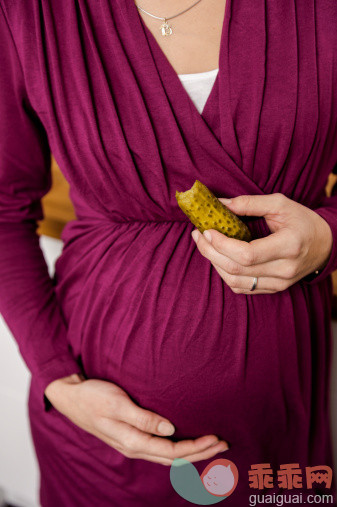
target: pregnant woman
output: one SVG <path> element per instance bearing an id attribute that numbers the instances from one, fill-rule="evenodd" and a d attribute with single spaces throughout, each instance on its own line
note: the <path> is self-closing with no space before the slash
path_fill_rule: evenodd
<path id="1" fill-rule="evenodd" d="M 298 464 L 304 481 L 300 493 L 317 493 L 319 484 L 306 491 L 305 466 L 333 466 L 329 422 L 329 391 L 331 344 L 330 318 L 332 287 L 330 274 L 337 268 L 337 187 L 331 197 L 325 197 L 325 184 L 337 161 L 337 3 L 333 0 L 201 0 L 144 0 L 138 5 L 132 0 L 1 0 L 0 72 L 0 309 L 32 374 L 29 398 L 30 425 L 41 472 L 40 494 L 42 507 L 181 506 L 191 505 L 176 493 L 170 482 L 170 465 L 177 456 L 192 461 L 200 474 L 213 459 L 228 458 L 238 467 L 238 486 L 226 502 L 236 507 L 246 507 L 250 493 L 281 493 L 276 473 L 282 464 Z M 249 243 L 229 238 L 212 229 L 208 238 L 197 231 L 176 203 L 175 192 L 188 190 L 198 178 L 220 199 L 233 198 L 228 206 L 245 221 L 254 239 Z M 51 187 L 50 158 L 51 151 L 69 183 L 76 216 L 62 231 L 63 249 L 50 279 L 36 232 L 36 221 L 42 219 L 41 199 Z M 249 486 L 248 470 L 257 463 L 268 463 L 274 473 L 274 487 L 255 490 Z"/>

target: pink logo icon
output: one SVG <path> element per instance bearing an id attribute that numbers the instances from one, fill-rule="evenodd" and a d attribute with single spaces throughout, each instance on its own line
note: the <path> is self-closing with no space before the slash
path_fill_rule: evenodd
<path id="1" fill-rule="evenodd" d="M 216 459 L 209 464 L 201 474 L 201 479 L 204 486 L 209 493 L 215 496 L 228 496 L 235 490 L 238 480 L 238 470 L 235 464 L 229 460 L 223 459 Z"/>

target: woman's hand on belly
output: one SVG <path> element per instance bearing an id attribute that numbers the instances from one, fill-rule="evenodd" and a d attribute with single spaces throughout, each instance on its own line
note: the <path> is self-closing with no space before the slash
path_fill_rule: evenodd
<path id="1" fill-rule="evenodd" d="M 221 277 L 235 293 L 252 295 L 273 293 L 284 290 L 315 270 L 322 269 L 327 264 L 332 248 L 333 239 L 331 229 L 327 222 L 317 213 L 309 208 L 288 198 L 280 193 L 264 195 L 242 195 L 229 200 L 220 197 L 221 202 L 239 216 L 255 216 L 264 217 L 272 233 L 267 237 L 253 240 L 249 243 L 228 237 L 213 229 L 206 231 L 202 234 L 196 229 L 192 232 L 192 236 L 196 243 L 200 253 L 210 261 Z M 251 289 L 254 277 L 259 277 L 256 288 L 252 293 Z"/>
<path id="2" fill-rule="evenodd" d="M 173 442 L 164 436 L 173 435 L 175 430 L 173 425 L 166 419 L 155 413 L 140 407 L 133 402 L 125 391 L 115 384 L 110 382 L 96 379 L 87 379 L 75 374 L 52 382 L 45 389 L 45 394 L 55 409 L 60 412 L 76 425 L 104 442 L 120 452 L 127 457 L 142 459 L 170 466 L 175 458 L 184 458 L 191 462 L 207 459 L 228 448 L 227 443 L 219 440 L 216 435 L 209 435 L 194 439 Z"/>

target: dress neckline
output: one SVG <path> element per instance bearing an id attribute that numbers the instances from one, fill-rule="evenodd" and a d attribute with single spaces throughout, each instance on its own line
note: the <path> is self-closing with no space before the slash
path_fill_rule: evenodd
<path id="1" fill-rule="evenodd" d="M 134 25 L 138 21 L 143 28 L 149 44 L 153 52 L 153 56 L 157 56 L 157 61 L 159 73 L 163 73 L 168 86 L 174 88 L 189 107 L 195 117 L 200 120 L 205 121 L 208 114 L 212 115 L 215 109 L 213 103 L 218 95 L 219 80 L 222 72 L 223 51 L 226 51 L 226 45 L 224 40 L 226 29 L 227 20 L 230 15 L 231 4 L 232 0 L 226 0 L 221 31 L 218 64 L 218 71 L 211 90 L 202 112 L 200 113 L 182 84 L 180 77 L 172 65 L 151 31 L 147 26 L 141 15 L 140 15 L 134 0 L 123 0 L 126 7 L 134 20 Z M 217 69 L 212 69 L 212 72 Z"/>

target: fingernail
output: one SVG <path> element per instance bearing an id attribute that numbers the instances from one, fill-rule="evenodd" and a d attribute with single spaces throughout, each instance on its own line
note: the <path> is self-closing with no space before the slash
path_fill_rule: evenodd
<path id="1" fill-rule="evenodd" d="M 223 446 L 224 446 L 222 449 L 222 445 L 219 452 L 223 452 L 229 449 L 229 448 L 228 444 L 225 444 L 224 442 Z"/>
<path id="2" fill-rule="evenodd" d="M 206 229 L 203 233 L 204 237 L 210 242 L 212 241 L 212 237 L 210 232 L 207 230 Z"/>
<path id="3" fill-rule="evenodd" d="M 164 435 L 172 435 L 175 431 L 175 429 L 173 425 L 169 423 L 163 421 L 159 423 L 157 430 Z"/>
<path id="4" fill-rule="evenodd" d="M 232 202 L 232 200 L 231 199 L 223 198 L 222 197 L 222 201 L 224 204 L 228 204 Z"/>

